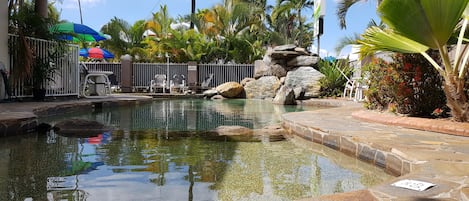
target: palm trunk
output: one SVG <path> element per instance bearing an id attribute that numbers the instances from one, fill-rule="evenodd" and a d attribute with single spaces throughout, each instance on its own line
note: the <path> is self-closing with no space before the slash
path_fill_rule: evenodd
<path id="1" fill-rule="evenodd" d="M 192 0 L 191 5 L 191 18 L 190 29 L 194 29 L 194 22 L 193 22 L 195 18 L 195 12 L 196 4 L 196 0 Z"/>
<path id="2" fill-rule="evenodd" d="M 299 47 L 303 47 L 303 25 L 301 17 L 302 17 L 301 14 L 301 8 L 297 10 L 298 14 L 299 28 L 300 34 L 299 32 L 298 45 Z"/>
<path id="3" fill-rule="evenodd" d="M 35 3 L 35 12 L 40 16 L 43 18 L 47 18 L 48 16 L 48 1 L 46 0 L 36 0 Z"/>
<path id="4" fill-rule="evenodd" d="M 451 114 L 454 120 L 460 122 L 467 122 L 469 119 L 469 104 L 466 93 L 464 91 L 465 79 L 461 79 L 456 75 L 450 74 L 445 77 L 444 91 L 447 99 L 447 105 L 451 110 Z"/>

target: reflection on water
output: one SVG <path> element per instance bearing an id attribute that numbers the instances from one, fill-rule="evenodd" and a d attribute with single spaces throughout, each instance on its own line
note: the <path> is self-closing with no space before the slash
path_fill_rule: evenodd
<path id="1" fill-rule="evenodd" d="M 140 130 L 155 129 L 173 131 L 204 131 L 211 130 L 221 125 L 239 125 L 251 128 L 261 128 L 281 121 L 281 114 L 288 112 L 311 110 L 316 108 L 301 106 L 291 106 L 275 105 L 265 101 L 259 100 L 241 100 L 243 99 L 210 101 L 199 99 L 191 99 L 187 100 L 157 100 L 149 104 L 144 104 L 134 107 L 104 108 L 101 112 L 87 113 L 73 116 L 88 119 L 94 119 L 108 125 L 111 125 L 118 129 L 127 130 Z M 53 117 L 43 120 L 53 122 L 63 119 L 63 116 L 59 117 Z"/>
<path id="2" fill-rule="evenodd" d="M 320 146 L 305 145 L 296 140 L 281 142 L 257 143 L 230 142 L 223 139 L 205 139 L 198 130 L 209 130 L 219 125 L 204 121 L 212 121 L 225 125 L 242 125 L 257 128 L 279 121 L 277 116 L 287 110 L 297 110 L 297 108 L 285 108 L 263 104 L 233 101 L 233 103 L 194 100 L 196 101 L 159 101 L 138 107 L 84 114 L 78 116 L 97 120 L 115 127 L 112 132 L 106 132 L 91 138 L 75 138 L 59 136 L 52 132 L 45 136 L 27 136 L 4 138 L 0 141 L 0 200 L 116 200 L 288 200 L 317 195 L 361 189 L 381 182 L 389 177 L 377 169 L 336 152 Z M 47 119 L 43 120 L 52 122 L 62 118 Z"/>

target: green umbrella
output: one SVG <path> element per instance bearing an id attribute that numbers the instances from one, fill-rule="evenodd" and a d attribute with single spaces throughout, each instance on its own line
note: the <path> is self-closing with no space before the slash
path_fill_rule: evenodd
<path id="1" fill-rule="evenodd" d="M 50 32 L 53 34 L 57 35 L 58 39 L 71 41 L 78 42 L 91 42 L 105 40 L 107 39 L 104 35 L 85 25 L 68 22 L 64 23 L 62 23 L 55 25 L 50 28 Z"/>

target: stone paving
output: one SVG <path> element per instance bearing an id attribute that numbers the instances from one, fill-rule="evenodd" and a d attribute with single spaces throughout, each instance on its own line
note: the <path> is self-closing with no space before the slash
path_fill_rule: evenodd
<path id="1" fill-rule="evenodd" d="M 304 104 L 331 106 L 337 107 L 313 111 L 283 114 L 283 125 L 290 133 L 295 134 L 307 140 L 322 144 L 336 150 L 383 168 L 388 173 L 399 176 L 395 179 L 363 191 L 354 192 L 324 196 L 317 198 L 307 198 L 302 201 L 329 200 L 413 200 L 417 201 L 428 200 L 469 200 L 469 139 L 467 135 L 467 124 L 441 120 L 430 120 L 415 118 L 400 117 L 394 115 L 365 111 L 361 105 L 350 101 L 330 100 L 311 100 Z M 391 186 L 391 184 L 402 179 L 410 179 L 433 183 L 437 186 L 422 192 Z M 440 132 L 442 127 L 448 127 L 450 134 L 429 131 L 434 128 Z M 443 126 L 442 121 L 451 126 Z M 417 129 L 403 128 L 409 127 Z"/>
<path id="2" fill-rule="evenodd" d="M 283 126 L 291 133 L 313 142 L 319 143 L 382 168 L 389 173 L 400 177 L 365 190 L 324 196 L 317 198 L 306 198 L 302 201 L 331 200 L 343 201 L 356 200 L 397 200 L 401 201 L 446 200 L 469 200 L 469 142 L 468 133 L 468 123 L 457 123 L 448 121 L 401 117 L 366 111 L 359 103 L 341 100 L 328 100 L 320 99 L 303 102 L 305 104 L 334 107 L 320 110 L 283 114 Z M 136 104 L 143 102 L 151 101 L 153 97 L 129 95 L 123 94 L 101 99 L 79 99 L 63 101 L 41 102 L 22 102 L 0 103 L 0 136 L 7 136 L 30 131 L 37 125 L 36 117 L 60 114 L 81 110 L 91 110 L 95 107 L 103 107 L 115 105 Z M 403 179 L 412 179 L 434 183 L 436 186 L 425 191 L 421 192 L 390 186 L 394 182 Z"/>

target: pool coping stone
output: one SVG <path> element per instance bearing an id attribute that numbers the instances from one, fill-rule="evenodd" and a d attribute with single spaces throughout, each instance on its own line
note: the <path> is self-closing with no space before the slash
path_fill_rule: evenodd
<path id="1" fill-rule="evenodd" d="M 283 126 L 290 134 L 299 136 L 305 140 L 324 145 L 331 148 L 379 167 L 396 178 L 364 190 L 300 199 L 302 201 L 331 200 L 338 201 L 361 200 L 389 200 L 404 201 L 430 200 L 434 201 L 453 200 L 468 200 L 469 196 L 469 139 L 467 134 L 469 130 L 469 123 L 461 123 L 444 120 L 435 120 L 400 116 L 392 114 L 369 111 L 365 109 L 361 103 L 339 99 L 311 99 L 301 103 L 305 105 L 323 106 L 327 108 L 317 110 L 282 114 Z M 410 179 L 434 183 L 437 186 L 421 192 L 391 186 L 391 184 L 402 179 Z"/>

